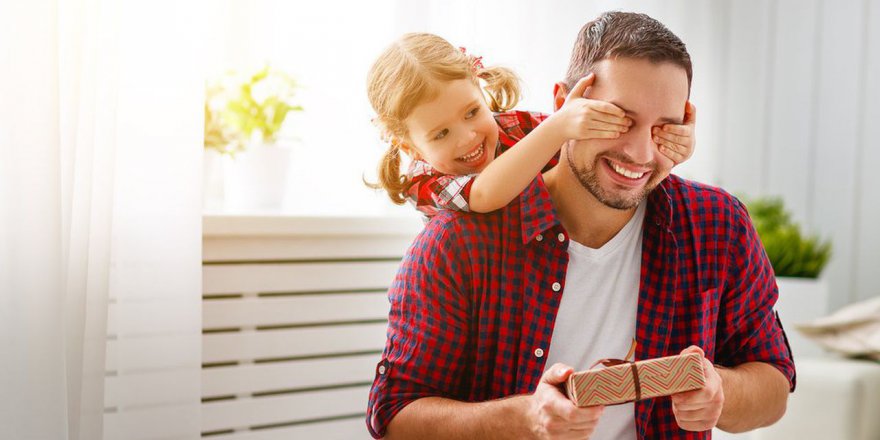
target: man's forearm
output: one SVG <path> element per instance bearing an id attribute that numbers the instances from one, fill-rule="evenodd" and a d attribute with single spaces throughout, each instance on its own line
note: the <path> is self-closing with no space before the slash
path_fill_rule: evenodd
<path id="1" fill-rule="evenodd" d="M 781 418 L 785 412 L 789 391 L 789 382 L 781 372 L 770 364 L 758 362 L 751 362 L 732 368 L 718 368 L 717 370 L 722 379 L 725 399 L 721 415 L 716 427 L 728 432 L 743 432 L 773 424 Z"/>
<path id="2" fill-rule="evenodd" d="M 512 439 L 527 438 L 527 428 L 524 415 L 528 404 L 526 396 L 516 396 L 499 400 L 473 403 L 463 402 L 437 397 L 429 397 L 416 400 L 405 407 L 391 420 L 384 439 L 430 439 L 434 438 L 453 439 Z"/>

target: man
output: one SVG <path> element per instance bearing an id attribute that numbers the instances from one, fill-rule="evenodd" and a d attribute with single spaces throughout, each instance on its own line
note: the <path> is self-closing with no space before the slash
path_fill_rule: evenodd
<path id="1" fill-rule="evenodd" d="M 484 216 L 445 212 L 430 222 L 412 245 L 391 288 L 388 339 L 371 392 L 367 420 L 372 435 L 390 438 L 666 438 L 687 439 L 708 438 L 711 427 L 737 432 L 771 424 L 781 417 L 795 380 L 794 367 L 781 325 L 772 310 L 777 294 L 773 272 L 742 204 L 723 191 L 668 175 L 673 163 L 659 152 L 655 129 L 665 123 L 682 124 L 692 77 L 691 61 L 683 43 L 660 23 L 642 14 L 611 12 L 585 25 L 576 42 L 565 83 L 555 85 L 555 109 L 560 108 L 576 81 L 591 71 L 596 75 L 588 97 L 610 102 L 625 110 L 635 124 L 617 139 L 570 141 L 563 146 L 558 165 L 534 181 L 521 197 L 503 209 Z M 704 353 L 705 387 L 700 390 L 612 407 L 576 408 L 559 388 L 574 370 L 586 369 L 596 359 L 623 356 L 633 339 L 637 340 L 636 360 L 693 352 Z M 534 124 L 524 112 L 516 116 L 498 118 L 507 134 L 529 131 Z"/>

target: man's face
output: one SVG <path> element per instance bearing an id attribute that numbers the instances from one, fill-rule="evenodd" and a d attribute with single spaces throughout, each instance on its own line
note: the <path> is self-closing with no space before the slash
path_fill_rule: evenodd
<path id="1" fill-rule="evenodd" d="M 594 139 L 568 142 L 563 148 L 563 160 L 581 184 L 600 202 L 615 209 L 630 209 L 635 207 L 669 174 L 674 163 L 668 158 L 661 154 L 653 140 L 652 129 L 668 123 L 681 124 L 688 95 L 687 75 L 684 69 L 672 63 L 655 64 L 647 60 L 621 58 L 603 60 L 593 65 L 596 79 L 586 98 L 610 102 L 623 109 L 634 124 L 616 139 Z"/>

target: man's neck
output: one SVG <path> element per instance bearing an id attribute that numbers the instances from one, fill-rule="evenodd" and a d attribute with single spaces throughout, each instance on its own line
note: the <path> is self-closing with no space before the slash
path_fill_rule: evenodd
<path id="1" fill-rule="evenodd" d="M 578 182 L 574 175 L 565 166 L 557 166 L 544 174 L 544 180 L 553 201 L 561 222 L 572 240 L 588 247 L 598 249 L 612 239 L 627 223 L 635 213 L 636 208 L 625 210 L 614 209 L 603 204 Z"/>

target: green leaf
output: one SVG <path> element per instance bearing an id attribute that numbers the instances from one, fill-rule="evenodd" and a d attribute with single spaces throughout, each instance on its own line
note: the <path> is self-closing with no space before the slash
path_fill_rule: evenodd
<path id="1" fill-rule="evenodd" d="M 776 276 L 811 278 L 817 278 L 830 260 L 832 248 L 830 241 L 821 239 L 817 236 L 804 234 L 798 224 L 792 221 L 790 213 L 786 211 L 781 198 L 757 198 L 744 201 L 756 230 L 763 244 Z"/>
<path id="2" fill-rule="evenodd" d="M 293 103 L 297 86 L 296 81 L 289 75 L 266 64 L 258 70 L 235 81 L 229 75 L 229 81 L 224 82 L 220 81 L 209 83 L 206 87 L 205 147 L 217 149 L 224 152 L 228 149 L 235 151 L 241 151 L 256 131 L 267 141 L 274 141 L 291 111 L 303 111 L 302 107 Z M 265 97 L 262 104 L 258 103 L 253 95 L 254 87 L 262 81 L 270 81 L 261 85 L 265 94 L 267 86 L 269 95 Z M 225 101 L 216 111 L 211 111 L 207 104 L 214 101 Z"/>

